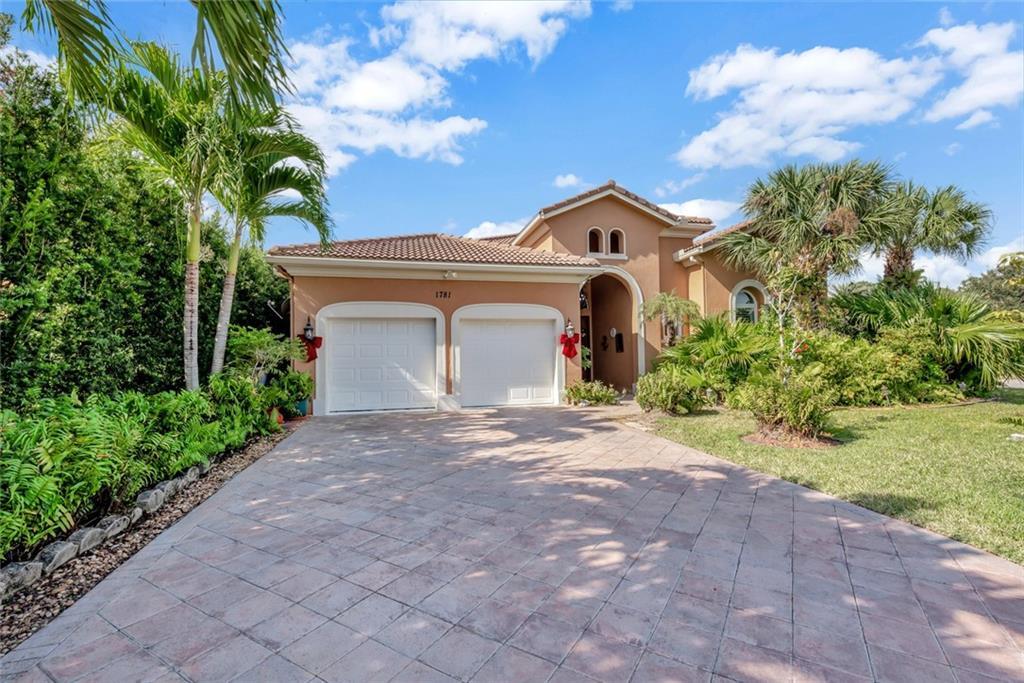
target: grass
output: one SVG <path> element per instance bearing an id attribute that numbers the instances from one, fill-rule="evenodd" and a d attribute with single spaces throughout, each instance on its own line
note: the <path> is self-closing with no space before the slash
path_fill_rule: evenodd
<path id="1" fill-rule="evenodd" d="M 660 435 L 742 465 L 812 488 L 987 550 L 1018 563 L 1024 563 L 1024 442 L 1009 441 L 1009 434 L 1024 432 L 1024 427 L 999 421 L 1014 416 L 1024 416 L 1024 389 L 997 392 L 994 401 L 961 405 L 839 410 L 834 415 L 834 436 L 844 443 L 837 447 L 817 449 L 801 449 L 753 444 L 740 439 L 756 429 L 748 413 L 726 410 L 708 411 L 697 415 L 660 418 L 656 429 Z"/>

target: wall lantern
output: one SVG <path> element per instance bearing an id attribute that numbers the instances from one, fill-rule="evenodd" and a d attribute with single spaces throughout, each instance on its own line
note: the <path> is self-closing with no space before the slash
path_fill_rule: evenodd
<path id="1" fill-rule="evenodd" d="M 575 329 L 570 318 L 566 323 L 564 331 L 567 336 L 572 337 L 575 333 Z"/>
<path id="2" fill-rule="evenodd" d="M 307 322 L 303 329 L 303 336 L 306 341 L 312 342 L 315 337 L 315 332 L 313 324 L 310 316 L 307 316 Z"/>

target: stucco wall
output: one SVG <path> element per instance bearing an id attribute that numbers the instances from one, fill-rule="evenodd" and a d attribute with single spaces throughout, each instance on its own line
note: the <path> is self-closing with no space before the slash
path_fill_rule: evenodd
<path id="1" fill-rule="evenodd" d="M 734 271 L 723 264 L 716 250 L 702 255 L 705 272 L 705 291 L 706 315 L 712 315 L 729 311 L 731 307 L 731 290 L 742 280 L 753 279 L 750 273 Z M 763 304 L 763 297 L 757 296 L 759 304 Z"/>
<path id="2" fill-rule="evenodd" d="M 296 276 L 292 280 L 292 334 L 300 334 L 309 315 L 315 322 L 317 312 L 326 305 L 342 302 L 367 301 L 389 301 L 426 304 L 440 309 L 445 316 L 445 356 L 446 392 L 452 393 L 451 315 L 458 309 L 466 305 L 486 303 L 523 303 L 549 306 L 560 311 L 565 319 L 571 319 L 578 325 L 579 311 L 578 285 L 569 283 L 532 283 L 472 281 L 466 280 L 419 280 Z M 582 377 L 578 357 L 566 360 L 566 384 Z M 296 369 L 308 372 L 315 377 L 314 363 L 297 363 Z M 438 296 L 438 292 L 448 292 L 449 296 Z M 556 345 L 557 339 L 552 339 L 552 345 Z"/>

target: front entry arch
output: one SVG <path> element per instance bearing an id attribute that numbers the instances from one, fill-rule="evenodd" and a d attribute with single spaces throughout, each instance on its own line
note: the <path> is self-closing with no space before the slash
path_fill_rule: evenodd
<path id="1" fill-rule="evenodd" d="M 588 311 L 581 311 L 581 321 L 585 314 L 589 325 L 589 338 L 592 366 L 590 375 L 593 379 L 602 381 L 624 391 L 631 390 L 638 376 L 637 351 L 643 340 L 638 333 L 640 326 L 635 312 L 636 306 L 633 295 L 626 283 L 614 274 L 606 273 L 591 279 L 588 284 Z"/>

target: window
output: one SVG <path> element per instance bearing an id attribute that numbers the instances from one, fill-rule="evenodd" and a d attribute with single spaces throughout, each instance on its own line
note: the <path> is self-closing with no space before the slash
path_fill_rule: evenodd
<path id="1" fill-rule="evenodd" d="M 590 229 L 588 233 L 588 253 L 595 254 L 603 253 L 603 234 L 601 230 L 595 227 Z"/>
<path id="2" fill-rule="evenodd" d="M 739 321 L 756 322 L 758 316 L 757 301 L 749 289 L 741 289 L 734 297 L 733 306 L 734 316 L 735 320 Z"/>
<path id="3" fill-rule="evenodd" d="M 617 229 L 615 229 L 610 232 L 609 239 L 609 254 L 624 254 L 624 235 L 622 231 Z"/>

